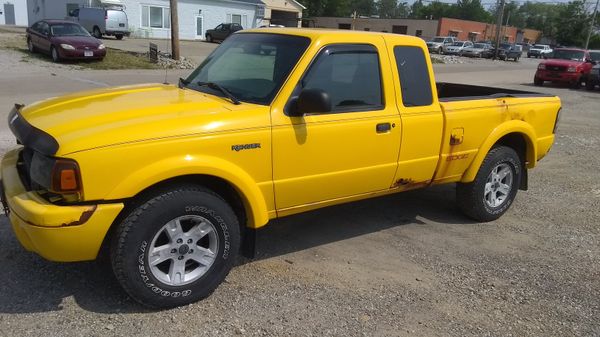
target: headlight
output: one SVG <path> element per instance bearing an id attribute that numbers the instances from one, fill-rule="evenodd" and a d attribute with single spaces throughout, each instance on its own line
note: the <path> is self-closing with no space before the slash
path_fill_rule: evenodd
<path id="1" fill-rule="evenodd" d="M 30 178 L 41 187 L 53 193 L 60 194 L 66 199 L 70 201 L 75 201 L 80 199 L 82 195 L 82 190 L 80 170 L 77 162 L 69 159 L 48 157 L 34 151 L 30 168 Z"/>
<path id="2" fill-rule="evenodd" d="M 576 66 L 569 66 L 567 70 L 567 72 L 577 72 L 577 70 Z"/>
<path id="3" fill-rule="evenodd" d="M 544 70 L 546 69 L 546 65 L 544 64 L 539 64 L 538 67 L 539 70 Z"/>
<path id="4" fill-rule="evenodd" d="M 75 47 L 69 44 L 60 44 L 61 47 L 66 50 L 75 50 Z"/>
<path id="5" fill-rule="evenodd" d="M 100 44 L 98 47 L 99 50 L 102 50 L 106 48 L 104 44 Z"/>

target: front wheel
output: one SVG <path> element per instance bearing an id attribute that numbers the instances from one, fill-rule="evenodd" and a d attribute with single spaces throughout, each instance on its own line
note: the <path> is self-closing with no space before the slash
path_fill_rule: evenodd
<path id="1" fill-rule="evenodd" d="M 443 48 L 441 47 L 439 48 L 438 49 L 438 54 L 441 55 L 443 54 Z"/>
<path id="2" fill-rule="evenodd" d="M 458 206 L 465 214 L 475 220 L 485 222 L 497 219 L 507 211 L 514 199 L 520 185 L 522 170 L 521 161 L 517 153 L 511 148 L 504 146 L 499 146 L 492 149 L 485 158 L 473 182 L 469 183 L 459 183 L 456 190 Z"/>
<path id="3" fill-rule="evenodd" d="M 536 76 L 534 78 L 534 85 L 537 86 L 542 86 L 544 82 L 544 81 Z"/>
<path id="4" fill-rule="evenodd" d="M 31 39 L 28 39 L 27 41 L 28 51 L 31 53 L 35 53 L 36 51 L 36 50 Z"/>
<path id="5" fill-rule="evenodd" d="M 212 43 L 213 41 L 213 39 L 211 35 L 209 34 L 207 34 L 206 37 L 207 42 Z"/>
<path id="6" fill-rule="evenodd" d="M 130 211 L 117 228 L 111 244 L 111 261 L 116 278 L 131 297 L 142 304 L 154 308 L 170 308 L 195 302 L 208 296 L 226 277 L 233 265 L 240 246 L 240 233 L 238 221 L 231 207 L 221 198 L 210 190 L 200 187 L 181 186 L 158 193 Z"/>
<path id="7" fill-rule="evenodd" d="M 585 84 L 586 89 L 590 91 L 594 90 L 595 86 L 595 83 L 591 80 L 588 77 L 588 80 L 586 80 L 586 86 Z"/>
<path id="8" fill-rule="evenodd" d="M 51 55 L 53 62 L 58 63 L 61 61 L 60 55 L 57 49 L 53 46 L 51 48 Z"/>

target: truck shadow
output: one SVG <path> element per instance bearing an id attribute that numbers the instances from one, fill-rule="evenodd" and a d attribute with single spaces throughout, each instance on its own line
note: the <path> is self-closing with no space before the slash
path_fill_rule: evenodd
<path id="1" fill-rule="evenodd" d="M 257 256 L 253 261 L 240 257 L 238 265 L 308 249 L 314 247 L 400 226 L 423 224 L 425 220 L 445 225 L 473 223 L 462 215 L 455 206 L 454 187 L 449 185 L 408 192 L 330 207 L 280 219 L 272 222 L 257 233 Z M 65 303 L 74 302 L 84 310 L 100 313 L 132 313 L 148 311 L 129 298 L 118 284 L 107 262 L 63 263 L 49 262 L 21 248 L 11 230 L 7 219 L 3 214 L 0 218 L 0 288 L 0 313 L 32 313 L 62 310 Z"/>

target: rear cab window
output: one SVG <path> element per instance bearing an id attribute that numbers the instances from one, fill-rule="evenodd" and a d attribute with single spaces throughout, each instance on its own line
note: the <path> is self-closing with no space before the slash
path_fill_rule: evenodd
<path id="1" fill-rule="evenodd" d="M 430 106 L 433 102 L 432 85 L 427 62 L 423 50 L 417 46 L 394 46 L 394 54 L 396 62 L 396 66 L 398 71 L 403 105 L 407 107 Z"/>

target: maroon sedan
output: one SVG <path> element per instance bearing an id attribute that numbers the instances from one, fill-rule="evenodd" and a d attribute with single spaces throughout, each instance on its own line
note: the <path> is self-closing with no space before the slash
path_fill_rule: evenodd
<path id="1" fill-rule="evenodd" d="M 101 41 L 91 36 L 86 29 L 77 23 L 63 20 L 43 20 L 37 22 L 27 29 L 27 42 L 29 51 L 34 52 L 39 51 L 51 55 L 54 62 L 59 62 L 64 59 L 89 59 L 102 60 L 106 54 L 106 49 L 104 45 Z"/>

